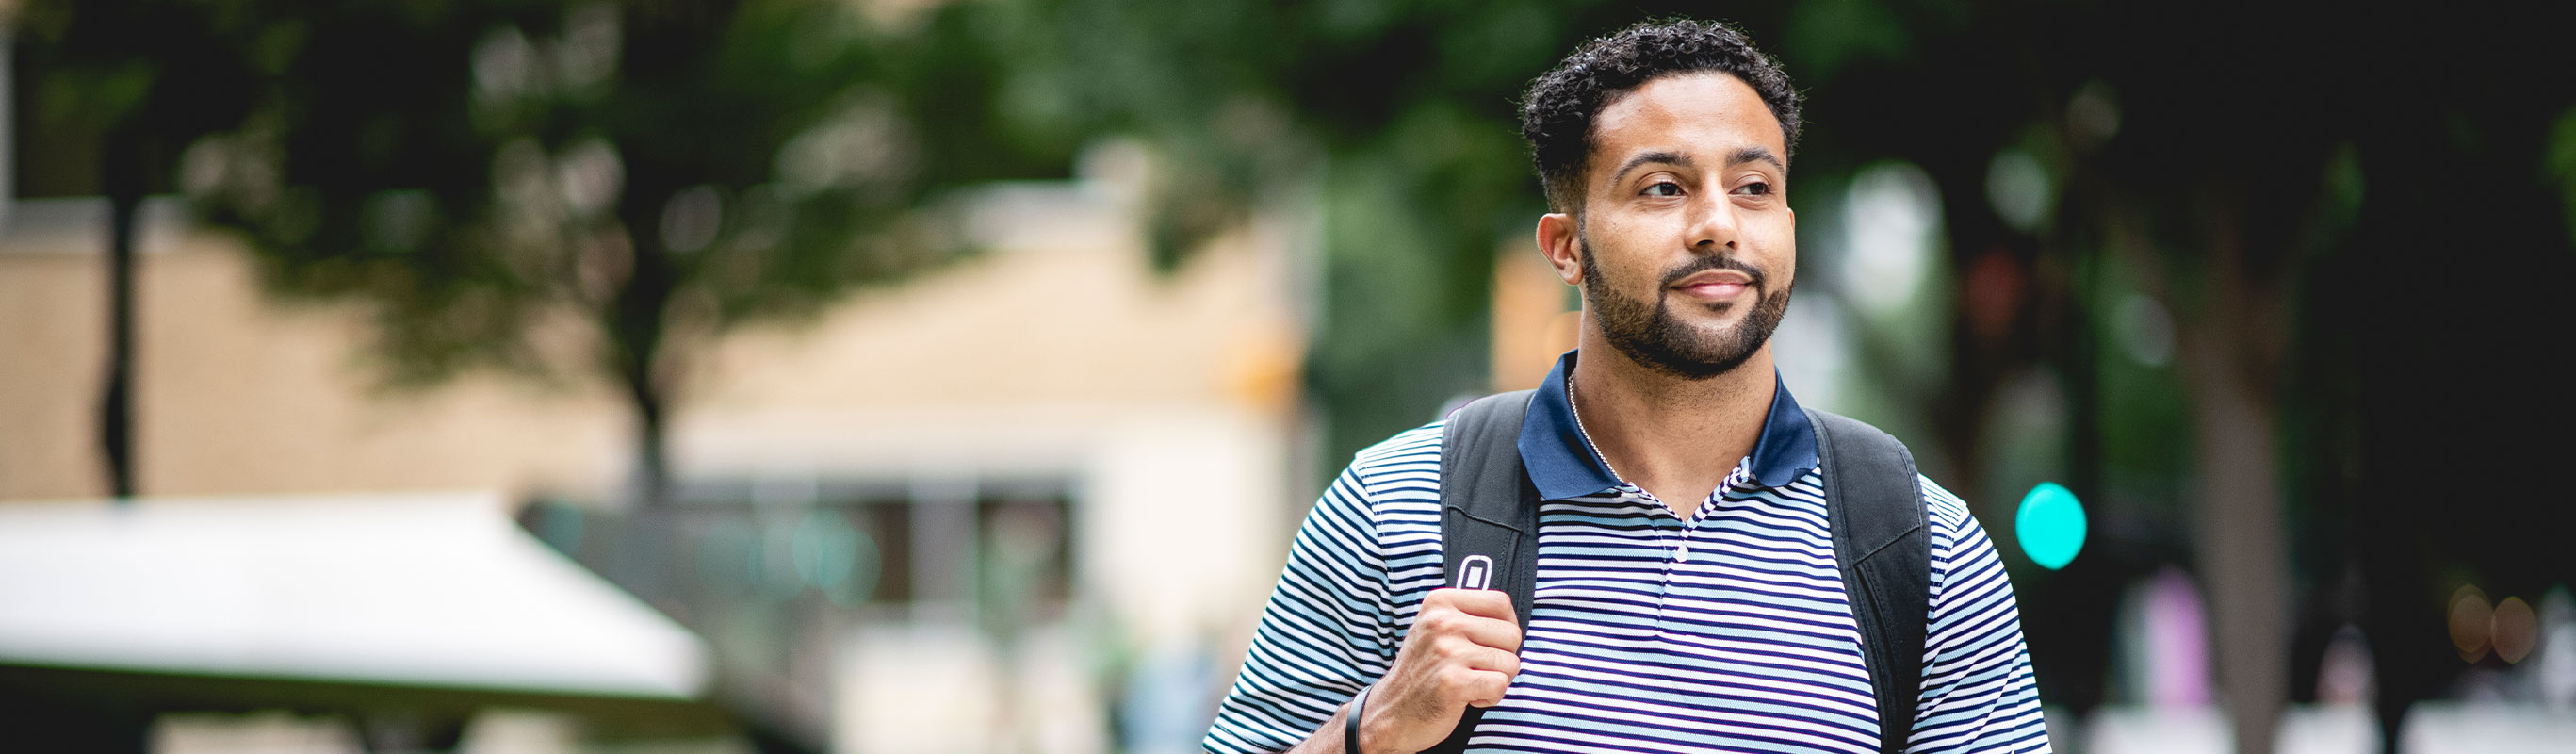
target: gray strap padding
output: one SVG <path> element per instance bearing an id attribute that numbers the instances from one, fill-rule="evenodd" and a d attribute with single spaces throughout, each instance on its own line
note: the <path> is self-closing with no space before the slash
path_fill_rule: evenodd
<path id="1" fill-rule="evenodd" d="M 1445 586 L 1497 589 L 1511 594 L 1516 618 L 1526 636 L 1534 597 L 1537 520 L 1540 498 L 1519 456 L 1517 440 L 1534 391 L 1521 390 L 1484 397 L 1461 408 L 1450 417 L 1443 433 L 1440 485 Z M 1463 751 L 1470 732 L 1481 719 L 1482 709 L 1468 707 L 1450 737 L 1426 751 L 1450 754 Z"/>
<path id="2" fill-rule="evenodd" d="M 1881 720 L 1881 751 L 1887 754 L 1903 753 L 1911 730 L 1922 678 L 1922 656 L 1928 631 L 1929 563 L 1927 515 L 1912 457 L 1900 441 L 1862 422 L 1819 410 L 1807 409 L 1818 443 L 1833 546 L 1859 633 Z"/>

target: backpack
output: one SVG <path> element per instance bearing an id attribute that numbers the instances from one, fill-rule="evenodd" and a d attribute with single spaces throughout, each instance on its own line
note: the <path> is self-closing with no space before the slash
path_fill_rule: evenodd
<path id="1" fill-rule="evenodd" d="M 1911 455 L 1898 440 L 1862 422 L 1807 408 L 1817 438 L 1832 544 L 1862 643 L 1862 653 L 1880 713 L 1882 753 L 1900 754 L 1906 745 L 1919 692 L 1928 615 L 1929 550 L 1927 516 Z M 1443 442 L 1441 471 L 1442 531 L 1445 584 L 1465 588 L 1489 588 L 1509 592 L 1525 635 L 1534 599 L 1538 494 L 1522 463 L 1516 444 L 1533 391 L 1522 390 L 1478 398 L 1450 417 Z M 1426 752 L 1460 753 L 1484 710 L 1469 707 L 1451 736 Z"/>

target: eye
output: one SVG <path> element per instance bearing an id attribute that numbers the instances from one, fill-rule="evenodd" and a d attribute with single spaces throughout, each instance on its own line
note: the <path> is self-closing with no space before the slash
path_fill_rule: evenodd
<path id="1" fill-rule="evenodd" d="M 1650 196 L 1666 197 L 1677 196 L 1681 195 L 1681 187 L 1678 183 L 1671 181 L 1659 181 L 1645 188 L 1643 194 Z"/>
<path id="2" fill-rule="evenodd" d="M 1742 194 L 1760 196 L 1773 194 L 1772 185 L 1764 181 L 1752 181 L 1738 187 L 1735 192 Z"/>

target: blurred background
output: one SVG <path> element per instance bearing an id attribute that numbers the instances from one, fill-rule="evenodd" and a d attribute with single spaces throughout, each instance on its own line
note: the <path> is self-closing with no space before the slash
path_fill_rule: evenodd
<path id="1" fill-rule="evenodd" d="M 2576 752 L 2576 513 L 2568 486 L 2567 293 L 2576 263 L 2576 54 L 2567 6 L 1886 0 L 1714 3 L 1150 0 L 8 0 L 0 14 L 0 733 L 14 750 L 140 752 L 1192 752 L 1241 656 L 1297 520 L 1353 452 L 1476 394 L 1532 386 L 1573 339 L 1575 301 L 1528 242 L 1541 202 L 1512 113 L 1522 87 L 1582 40 L 1663 13 L 1732 20 L 1779 57 L 1810 99 L 1790 197 L 1802 220 L 1801 290 L 1773 343 L 1800 401 L 1867 419 L 1907 440 L 1929 474 L 1971 503 L 2011 570 L 2058 752 Z"/>

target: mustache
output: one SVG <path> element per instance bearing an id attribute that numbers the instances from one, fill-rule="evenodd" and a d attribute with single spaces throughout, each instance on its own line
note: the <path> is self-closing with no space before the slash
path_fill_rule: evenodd
<path id="1" fill-rule="evenodd" d="M 1668 288 L 1685 277 L 1705 271 L 1722 269 L 1740 272 L 1749 277 L 1752 288 L 1767 292 L 1767 277 L 1763 271 L 1728 254 L 1714 254 L 1700 257 L 1669 270 L 1662 277 L 1660 287 Z"/>

